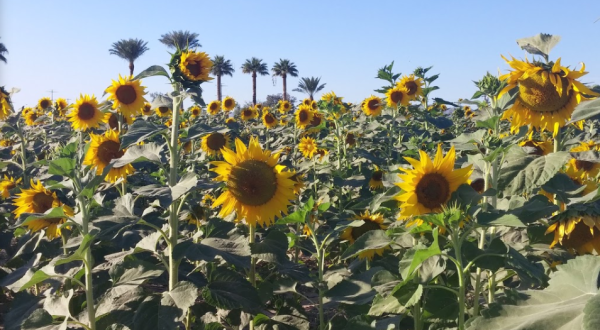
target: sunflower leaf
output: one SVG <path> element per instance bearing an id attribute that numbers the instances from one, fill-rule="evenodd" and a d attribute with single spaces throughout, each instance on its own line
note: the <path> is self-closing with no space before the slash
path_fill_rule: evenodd
<path id="1" fill-rule="evenodd" d="M 441 251 L 439 247 L 438 238 L 438 227 L 432 231 L 433 240 L 432 244 L 428 248 L 424 249 L 420 249 L 416 250 L 414 254 L 409 268 L 407 273 L 407 277 L 412 275 L 412 274 L 424 261 L 433 256 L 441 254 Z"/>
<path id="2" fill-rule="evenodd" d="M 138 119 L 130 126 L 128 131 L 121 138 L 121 148 L 125 149 L 126 148 L 133 144 L 141 142 L 154 136 L 160 134 L 167 131 L 167 129 L 156 125 L 151 122 L 142 119 Z"/>
<path id="3" fill-rule="evenodd" d="M 576 106 L 574 112 L 573 111 L 570 121 L 566 124 L 571 124 L 576 122 L 600 115 L 600 99 L 594 99 L 594 100 L 582 102 Z"/>
<path id="4" fill-rule="evenodd" d="M 169 78 L 169 74 L 168 73 L 162 66 L 158 65 L 153 65 L 141 72 L 136 76 L 135 75 L 134 80 L 137 80 L 142 79 L 147 77 L 158 76 L 164 76 L 168 78 Z"/>
<path id="5" fill-rule="evenodd" d="M 540 55 L 544 57 L 546 61 L 548 61 L 549 53 L 554 46 L 561 40 L 561 36 L 556 36 L 549 34 L 540 33 L 540 34 L 531 37 L 523 38 L 517 40 L 517 44 L 523 49 L 527 51 L 528 53 L 536 55 Z"/>
<path id="6" fill-rule="evenodd" d="M 367 232 L 362 235 L 351 245 L 346 250 L 342 255 L 342 260 L 347 259 L 355 256 L 365 251 L 381 249 L 387 247 L 391 243 L 391 239 L 386 235 L 385 231 L 381 230 L 372 230 Z"/>
<path id="7" fill-rule="evenodd" d="M 72 158 L 59 158 L 50 162 L 49 166 L 48 173 L 63 176 L 70 178 L 74 177 L 75 169 L 75 160 Z"/>
<path id="8" fill-rule="evenodd" d="M 531 157 L 523 157 L 521 161 L 517 160 L 513 164 L 513 166 L 509 163 L 507 167 L 513 170 L 517 170 L 516 173 L 511 171 L 514 176 L 504 187 L 504 193 L 507 195 L 519 195 L 523 193 L 530 193 L 534 190 L 540 187 L 552 179 L 570 158 L 569 152 L 557 152 L 536 158 L 531 160 Z M 510 177 L 506 176 L 507 171 L 503 171 L 500 176 L 501 181 L 506 182 Z"/>
<path id="9" fill-rule="evenodd" d="M 131 163 L 142 161 L 148 161 L 160 164 L 166 163 L 166 158 L 160 153 L 163 149 L 164 145 L 159 145 L 154 142 L 142 145 L 134 145 L 127 149 L 123 156 L 113 161 L 113 168 L 119 168 Z"/>

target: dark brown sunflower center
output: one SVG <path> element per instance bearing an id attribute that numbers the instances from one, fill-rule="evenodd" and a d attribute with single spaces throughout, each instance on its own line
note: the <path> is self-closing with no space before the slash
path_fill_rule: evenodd
<path id="1" fill-rule="evenodd" d="M 369 231 L 374 230 L 381 229 L 380 225 L 378 223 L 371 221 L 363 219 L 364 223 L 361 226 L 352 228 L 351 235 L 354 240 L 356 240 L 364 234 Z"/>
<path id="2" fill-rule="evenodd" d="M 383 175 L 383 171 L 374 171 L 372 175 L 372 180 L 377 181 L 382 181 Z"/>
<path id="3" fill-rule="evenodd" d="M 403 93 L 400 91 L 392 91 L 391 95 L 390 93 L 390 98 L 392 101 L 392 102 L 397 104 L 398 103 L 402 101 L 403 97 Z"/>
<path id="4" fill-rule="evenodd" d="M 262 109 L 262 105 L 260 104 L 256 104 L 256 108 L 257 110 L 261 110 Z"/>
<path id="5" fill-rule="evenodd" d="M 310 100 L 304 100 L 304 102 L 303 103 L 308 106 L 312 103 L 311 102 Z"/>
<path id="6" fill-rule="evenodd" d="M 284 103 L 283 105 L 284 109 L 289 109 L 290 108 L 290 104 L 288 103 Z"/>
<path id="7" fill-rule="evenodd" d="M 268 124 L 272 124 L 276 122 L 275 117 L 271 114 L 267 114 L 265 117 L 265 122 Z"/>
<path id="8" fill-rule="evenodd" d="M 98 147 L 97 157 L 104 163 L 107 164 L 112 160 L 122 157 L 124 153 L 120 148 L 120 143 L 110 140 L 101 143 Z"/>
<path id="9" fill-rule="evenodd" d="M 146 113 L 150 112 L 151 110 L 151 106 L 144 106 L 143 108 L 143 112 Z"/>
<path id="10" fill-rule="evenodd" d="M 111 116 L 109 118 L 108 123 L 110 128 L 113 129 L 118 129 L 118 118 L 116 114 L 112 113 L 111 112 Z"/>
<path id="11" fill-rule="evenodd" d="M 80 120 L 84 120 L 85 121 L 94 118 L 96 108 L 92 104 L 86 103 L 82 103 L 79 107 L 79 109 L 77 115 Z"/>
<path id="12" fill-rule="evenodd" d="M 480 193 L 484 191 L 485 183 L 484 179 L 483 178 L 479 178 L 477 179 L 472 181 L 470 185 L 474 190 Z"/>
<path id="13" fill-rule="evenodd" d="M 416 94 L 418 90 L 418 86 L 416 82 L 414 81 L 409 81 L 405 83 L 405 86 L 407 90 L 407 94 L 412 96 L 412 95 Z"/>
<path id="14" fill-rule="evenodd" d="M 312 122 L 311 120 L 311 125 L 315 126 L 319 126 L 321 122 L 322 117 L 320 116 L 322 115 L 317 115 L 316 113 L 313 117 Z"/>
<path id="15" fill-rule="evenodd" d="M 159 107 L 158 109 L 160 113 L 167 113 L 169 112 L 169 108 L 167 107 Z"/>
<path id="16" fill-rule="evenodd" d="M 379 101 L 377 100 L 370 100 L 367 105 L 370 110 L 376 110 L 379 106 Z"/>
<path id="17" fill-rule="evenodd" d="M 231 194 L 239 201 L 244 204 L 252 206 L 258 206 L 263 205 L 270 201 L 274 196 L 277 190 L 277 178 L 272 167 L 266 163 L 258 160 L 246 160 L 232 168 L 227 185 Z"/>
<path id="18" fill-rule="evenodd" d="M 216 103 L 212 103 L 210 104 L 210 108 L 212 111 L 216 111 L 218 108 L 218 104 Z"/>
<path id="19" fill-rule="evenodd" d="M 595 163 L 589 161 L 577 160 L 576 159 L 575 164 L 578 169 L 582 169 L 585 171 L 589 171 L 593 169 Z"/>
<path id="20" fill-rule="evenodd" d="M 118 101 L 122 103 L 127 105 L 132 103 L 136 100 L 137 96 L 136 92 L 133 86 L 129 85 L 121 85 L 123 86 L 119 86 L 115 93 Z"/>
<path id="21" fill-rule="evenodd" d="M 5 189 L 8 190 L 14 189 L 16 186 L 16 184 L 15 183 L 11 181 L 7 181 L 4 185 Z"/>
<path id="22" fill-rule="evenodd" d="M 36 213 L 43 213 L 52 208 L 54 200 L 54 198 L 50 195 L 48 195 L 42 192 L 37 192 L 33 197 L 33 198 L 31 206 L 35 214 Z"/>
<path id="23" fill-rule="evenodd" d="M 570 84 L 569 80 L 555 75 L 560 80 L 563 87 L 562 93 L 559 93 L 554 85 L 549 78 L 544 80 L 542 79 L 541 71 L 519 82 L 519 101 L 525 106 L 531 110 L 537 112 L 549 112 L 558 111 L 568 104 L 574 91 L 568 88 Z"/>
<path id="24" fill-rule="evenodd" d="M 201 66 L 199 62 L 197 62 L 187 63 L 186 67 L 189 71 L 192 76 L 199 76 L 201 73 Z"/>
<path id="25" fill-rule="evenodd" d="M 233 105 L 233 100 L 229 99 L 228 99 L 224 101 L 224 107 L 229 108 L 231 108 Z"/>
<path id="26" fill-rule="evenodd" d="M 524 145 L 525 146 L 530 147 L 535 149 L 531 154 L 537 155 L 540 156 L 544 155 L 544 152 L 542 148 L 534 143 L 534 141 L 526 141 Z"/>
<path id="27" fill-rule="evenodd" d="M 247 117 L 251 117 L 253 113 L 251 109 L 247 109 L 245 110 L 244 111 L 244 116 Z"/>
<path id="28" fill-rule="evenodd" d="M 45 109 L 50 106 L 50 102 L 52 101 L 48 100 L 45 99 L 40 102 L 40 107 L 43 109 Z"/>
<path id="29" fill-rule="evenodd" d="M 198 116 L 199 114 L 199 110 L 197 109 L 193 109 L 192 111 L 192 115 L 194 116 Z"/>
<path id="30" fill-rule="evenodd" d="M 213 133 L 208 136 L 207 141 L 207 146 L 212 150 L 218 151 L 222 149 L 226 144 L 226 139 L 224 135 L 220 133 Z"/>
<path id="31" fill-rule="evenodd" d="M 345 140 L 346 144 L 353 145 L 356 143 L 355 137 L 353 133 L 348 133 Z"/>
<path id="32" fill-rule="evenodd" d="M 301 110 L 298 117 L 300 121 L 302 123 L 307 121 L 309 116 L 307 111 L 305 110 Z"/>
<path id="33" fill-rule="evenodd" d="M 562 240 L 562 246 L 568 249 L 575 249 L 578 253 L 582 254 L 587 252 L 590 253 L 593 251 L 587 251 L 592 244 L 597 245 L 598 237 L 598 229 L 588 227 L 583 221 L 579 221 L 571 232 L 568 236 L 565 234 Z M 594 233 L 591 233 L 590 229 L 592 229 Z"/>
<path id="34" fill-rule="evenodd" d="M 33 112 L 30 116 L 31 122 L 35 122 L 38 118 L 38 114 L 34 113 Z"/>
<path id="35" fill-rule="evenodd" d="M 419 203 L 430 209 L 436 209 L 446 202 L 450 194 L 450 188 L 448 180 L 442 175 L 438 173 L 427 173 L 420 180 L 416 187 L 416 192 Z"/>

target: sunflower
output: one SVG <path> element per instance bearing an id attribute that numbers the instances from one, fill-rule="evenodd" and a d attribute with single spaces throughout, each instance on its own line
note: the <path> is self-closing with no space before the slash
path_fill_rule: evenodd
<path id="1" fill-rule="evenodd" d="M 290 111 L 292 107 L 290 102 L 286 100 L 280 100 L 278 104 L 278 111 L 283 114 L 284 114 Z"/>
<path id="2" fill-rule="evenodd" d="M 550 246 L 551 248 L 559 244 L 571 252 L 576 252 L 579 254 L 594 253 L 592 252 L 600 253 L 600 215 L 595 212 L 589 214 L 580 210 L 572 210 L 571 209 L 556 216 L 557 221 L 551 224 L 547 229 L 546 234 L 554 233 L 554 239 Z"/>
<path id="3" fill-rule="evenodd" d="M 113 112 L 106 112 L 108 113 L 104 114 L 103 121 L 104 123 L 108 124 L 109 128 L 113 130 L 119 130 L 119 123 L 118 114 Z M 131 117 L 126 118 L 128 117 L 123 116 L 124 121 L 128 124 L 131 125 L 133 122 L 133 118 Z"/>
<path id="4" fill-rule="evenodd" d="M 43 123 L 41 122 L 35 122 L 44 114 L 40 112 L 41 111 L 30 109 L 32 108 L 28 108 L 30 111 L 25 112 L 25 121 L 26 125 L 31 126 L 40 125 Z"/>
<path id="5" fill-rule="evenodd" d="M 272 113 L 268 112 L 264 112 L 262 118 L 263 125 L 268 129 L 273 128 L 277 126 L 278 122 L 274 115 Z"/>
<path id="6" fill-rule="evenodd" d="M 485 188 L 485 181 L 484 179 L 480 177 L 473 180 L 468 180 L 468 182 L 467 182 L 476 192 L 480 193 L 480 194 L 484 192 Z"/>
<path id="7" fill-rule="evenodd" d="M 241 112 L 241 117 L 243 121 L 247 121 L 256 117 L 257 113 L 254 108 L 246 107 L 248 108 L 244 108 Z"/>
<path id="8" fill-rule="evenodd" d="M 211 115 L 217 115 L 221 110 L 221 102 L 217 100 L 213 101 L 211 101 L 206 108 L 208 113 Z"/>
<path id="9" fill-rule="evenodd" d="M 316 100 L 312 100 L 310 106 L 313 111 L 317 111 L 318 109 L 318 104 Z"/>
<path id="10" fill-rule="evenodd" d="M 65 205 L 57 198 L 56 193 L 51 192 L 42 185 L 40 181 L 37 181 L 37 184 L 30 180 L 31 189 L 21 189 L 21 192 L 13 203 L 17 207 L 13 212 L 17 218 L 24 213 L 44 213 L 49 210 L 56 207 L 62 207 L 64 214 L 70 217 L 74 215 L 73 211 L 69 206 Z M 46 229 L 46 235 L 50 240 L 61 235 L 60 225 L 66 222 L 66 218 L 52 218 L 48 219 L 38 219 L 26 222 L 25 224 L 33 233 L 42 229 Z"/>
<path id="11" fill-rule="evenodd" d="M 423 85 L 423 78 L 415 78 L 414 73 L 409 76 L 403 76 L 401 80 L 396 84 L 397 87 L 404 88 L 407 92 L 409 99 L 412 100 L 418 99 L 422 96 L 423 90 L 422 91 Z"/>
<path id="12" fill-rule="evenodd" d="M 289 120 L 288 120 L 286 115 L 282 115 L 280 118 L 279 122 L 280 126 L 286 126 L 289 122 Z"/>
<path id="13" fill-rule="evenodd" d="M 141 110 L 142 115 L 146 116 L 150 116 L 152 113 L 152 105 L 149 103 L 145 103 Z"/>
<path id="14" fill-rule="evenodd" d="M 13 111 L 13 109 L 9 94 L 8 93 L 4 88 L 4 87 L 0 86 L 0 120 L 3 120 L 9 116 Z"/>
<path id="15" fill-rule="evenodd" d="M 226 96 L 222 103 L 222 109 L 224 112 L 228 112 L 234 109 L 236 105 L 236 102 L 232 97 Z"/>
<path id="16" fill-rule="evenodd" d="M 375 190 L 384 188 L 383 179 L 384 172 L 376 165 L 374 165 L 374 170 L 369 181 L 369 186 L 371 190 Z"/>
<path id="17" fill-rule="evenodd" d="M 22 178 L 20 178 L 16 180 L 12 177 L 8 177 L 4 174 L 4 178 L 0 183 L 0 189 L 2 197 L 6 199 L 6 198 L 10 197 L 10 190 L 14 189 L 18 183 L 19 184 L 22 180 Z"/>
<path id="18" fill-rule="evenodd" d="M 326 149 L 318 149 L 316 152 L 316 153 L 319 157 L 318 161 L 323 161 L 323 158 L 329 154 L 328 150 Z"/>
<path id="19" fill-rule="evenodd" d="M 67 116 L 72 124 L 73 129 L 78 130 L 85 131 L 91 128 L 98 128 L 103 119 L 104 115 L 98 108 L 98 102 L 95 96 L 84 95 L 80 95 L 71 111 Z"/>
<path id="20" fill-rule="evenodd" d="M 366 210 L 363 214 L 353 216 L 353 220 L 363 221 L 363 224 L 357 227 L 347 227 L 340 236 L 340 240 L 346 240 L 353 244 L 359 237 L 368 232 L 374 230 L 384 230 L 388 228 L 383 222 L 384 220 L 382 214 L 378 213 L 371 214 Z M 359 259 L 365 259 L 372 260 L 375 254 L 382 256 L 384 251 L 387 247 L 364 251 L 358 254 Z"/>
<path id="21" fill-rule="evenodd" d="M 350 132 L 349 132 L 346 134 L 345 143 L 351 147 L 356 145 L 356 137 L 354 133 Z"/>
<path id="22" fill-rule="evenodd" d="M 156 114 L 160 117 L 170 117 L 171 115 L 171 108 L 170 108 L 166 106 L 156 107 L 155 110 Z"/>
<path id="23" fill-rule="evenodd" d="M 399 105 L 404 106 L 408 106 L 410 99 L 407 91 L 404 87 L 397 86 L 389 89 L 386 94 L 387 103 L 388 107 L 395 108 Z"/>
<path id="24" fill-rule="evenodd" d="M 217 156 L 221 154 L 223 148 L 229 148 L 231 143 L 231 139 L 229 135 L 222 133 L 215 132 L 206 135 L 202 137 L 201 146 L 202 150 L 203 150 L 210 156 Z"/>
<path id="25" fill-rule="evenodd" d="M 533 132 L 531 132 L 526 140 L 519 142 L 519 146 L 524 147 L 529 147 L 534 149 L 530 154 L 541 156 L 549 154 L 553 151 L 553 144 L 552 140 L 547 140 L 543 141 L 537 140 L 533 138 Z"/>
<path id="26" fill-rule="evenodd" d="M 445 104 L 441 104 L 440 106 L 439 104 L 439 108 L 441 111 L 445 111 L 447 110 L 447 106 Z"/>
<path id="27" fill-rule="evenodd" d="M 211 170 L 220 175 L 214 180 L 225 182 L 228 189 L 222 193 L 212 205 L 213 208 L 223 205 L 218 215 L 224 217 L 235 211 L 237 221 L 245 220 L 250 226 L 256 226 L 257 223 L 262 226 L 273 224 L 275 218 L 287 213 L 290 200 L 295 199 L 294 190 L 294 181 L 290 179 L 293 175 L 291 171 L 286 171 L 286 167 L 278 164 L 279 154 L 272 154 L 268 150 L 263 151 L 258 142 L 257 137 L 252 137 L 247 148 L 241 140 L 236 139 L 236 153 L 227 147 L 222 150 L 225 161 L 214 161 L 210 163 L 217 167 Z"/>
<path id="28" fill-rule="evenodd" d="M 294 188 L 293 190 L 296 195 L 300 193 L 303 188 L 305 187 L 304 179 L 304 175 L 303 173 L 299 173 L 294 170 L 291 172 L 293 173 L 292 177 L 289 178 L 293 181 L 294 181 Z"/>
<path id="29" fill-rule="evenodd" d="M 189 109 L 190 115 L 191 113 L 191 118 L 195 118 L 199 117 L 202 111 L 202 108 L 196 104 Z"/>
<path id="30" fill-rule="evenodd" d="M 310 123 L 311 126 L 315 126 L 316 127 L 320 125 L 324 118 L 324 116 L 320 113 L 316 111 L 314 111 L 313 114 L 313 118 Z"/>
<path id="31" fill-rule="evenodd" d="M 191 81 L 206 81 L 214 79 L 208 76 L 213 65 L 213 63 L 210 59 L 208 55 L 204 52 L 184 51 L 186 52 L 182 52 L 180 59 L 179 68 L 185 78 Z"/>
<path id="32" fill-rule="evenodd" d="M 343 97 L 337 97 L 335 93 L 332 90 L 331 92 L 323 94 L 320 99 L 327 102 L 331 102 L 335 105 L 340 105 L 344 104 L 342 102 Z"/>
<path id="33" fill-rule="evenodd" d="M 381 112 L 383 108 L 383 104 L 381 98 L 372 95 L 368 98 L 364 100 L 363 104 L 362 109 L 365 114 L 369 116 L 377 116 L 382 113 Z"/>
<path id="34" fill-rule="evenodd" d="M 309 137 L 303 137 L 300 141 L 298 146 L 300 151 L 304 157 L 308 159 L 312 159 L 318 149 L 316 141 L 313 138 Z"/>
<path id="35" fill-rule="evenodd" d="M 235 119 L 236 118 L 230 117 L 226 119 L 225 123 L 227 124 L 231 124 L 236 122 Z"/>
<path id="36" fill-rule="evenodd" d="M 575 171 L 579 173 L 581 180 L 587 179 L 596 178 L 600 172 L 600 163 L 597 163 L 589 161 L 573 158 L 569 160 L 568 166 L 570 167 Z M 598 144 L 594 141 L 590 141 L 588 142 L 581 142 L 579 146 L 575 147 L 570 150 L 572 152 L 581 152 L 593 150 L 594 151 L 600 151 L 600 144 Z"/>
<path id="37" fill-rule="evenodd" d="M 51 99 L 47 97 L 43 97 L 38 101 L 37 108 L 40 110 L 45 110 L 51 106 L 52 105 L 52 101 Z"/>
<path id="38" fill-rule="evenodd" d="M 304 128 L 311 123 L 311 122 L 313 118 L 314 114 L 310 106 L 307 106 L 303 104 L 298 107 L 298 108 L 296 112 L 296 123 L 299 127 Z"/>
<path id="39" fill-rule="evenodd" d="M 61 111 L 64 110 L 68 107 L 68 102 L 63 98 L 58 98 L 55 102 L 55 106 L 57 110 Z"/>
<path id="40" fill-rule="evenodd" d="M 464 116 L 470 118 L 476 117 L 475 116 L 475 115 L 473 111 L 472 111 L 470 107 L 466 106 L 464 108 Z"/>
<path id="41" fill-rule="evenodd" d="M 586 74 L 584 64 L 579 71 L 573 71 L 560 65 L 560 58 L 554 63 L 545 64 L 536 62 L 531 63 L 527 60 L 523 62 L 514 58 L 510 61 L 503 56 L 504 60 L 515 70 L 499 77 L 500 80 L 505 80 L 508 84 L 501 92 L 499 96 L 513 88 L 518 87 L 519 93 L 512 107 L 504 112 L 502 119 L 510 120 L 513 131 L 524 125 L 530 125 L 543 131 L 551 131 L 555 136 L 561 127 L 569 120 L 577 104 L 586 99 L 584 95 L 597 96 L 598 94 L 592 91 L 580 82 L 576 80 Z"/>
<path id="42" fill-rule="evenodd" d="M 438 146 L 436 155 L 434 161 L 423 151 L 419 150 L 420 157 L 420 161 L 412 158 L 404 157 L 413 167 L 413 169 L 400 169 L 405 174 L 398 174 L 403 182 L 395 184 L 404 191 L 395 197 L 401 204 L 400 220 L 428 213 L 440 211 L 442 206 L 449 200 L 452 193 L 462 184 L 467 182 L 471 173 L 471 169 L 472 165 L 460 169 L 454 170 L 456 153 L 453 145 L 444 158 L 441 145 Z"/>
<path id="43" fill-rule="evenodd" d="M 141 80 L 132 80 L 133 76 L 122 77 L 120 74 L 118 80 L 112 80 L 112 85 L 104 91 L 109 94 L 108 100 L 113 100 L 112 108 L 123 114 L 126 117 L 135 116 L 139 114 L 146 102 L 144 95 L 146 94 L 145 87 L 141 86 Z"/>
<path id="44" fill-rule="evenodd" d="M 99 176 L 103 173 L 104 169 L 112 160 L 121 158 L 124 154 L 126 150 L 121 150 L 121 145 L 118 133 L 112 130 L 108 130 L 102 135 L 90 134 L 91 142 L 82 165 L 91 165 L 96 168 L 96 172 Z M 106 177 L 106 180 L 111 183 L 115 182 L 120 178 L 124 179 L 135 171 L 131 164 L 120 167 L 112 167 Z"/>
<path id="45" fill-rule="evenodd" d="M 302 103 L 300 104 L 302 104 L 309 107 L 311 106 L 312 100 L 310 98 L 306 98 L 304 99 L 303 99 Z"/>

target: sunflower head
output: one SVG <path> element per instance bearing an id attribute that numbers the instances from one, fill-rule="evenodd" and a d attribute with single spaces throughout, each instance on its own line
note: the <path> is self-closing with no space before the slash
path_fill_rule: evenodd
<path id="1" fill-rule="evenodd" d="M 300 140 L 299 145 L 299 150 L 305 158 L 310 159 L 312 159 L 315 154 L 317 153 L 318 147 L 315 139 L 314 139 L 310 137 L 304 137 Z"/>
<path id="2" fill-rule="evenodd" d="M 119 127 L 118 122 L 118 115 L 115 113 L 111 112 L 107 112 L 104 116 L 103 122 L 104 121 L 107 125 L 108 123 L 109 128 L 113 130 L 118 130 Z"/>
<path id="3" fill-rule="evenodd" d="M 206 52 L 198 52 L 187 50 L 183 51 L 179 50 L 173 55 L 169 65 L 173 74 L 173 78 L 182 83 L 186 88 L 198 86 L 200 83 L 214 79 L 208 76 L 213 66 L 213 63 Z"/>
<path id="4" fill-rule="evenodd" d="M 399 216 L 399 220 L 403 220 L 411 217 L 428 213 L 439 212 L 450 198 L 452 193 L 457 190 L 460 185 L 467 182 L 472 171 L 472 164 L 460 169 L 454 170 L 455 159 L 456 157 L 454 146 L 452 146 L 449 152 L 443 157 L 441 145 L 438 146 L 434 161 L 423 151 L 419 150 L 420 160 L 407 157 L 404 158 L 412 165 L 413 169 L 400 169 L 405 174 L 398 174 L 402 182 L 395 184 L 403 190 L 396 198 L 401 204 L 401 211 Z"/>
<path id="5" fill-rule="evenodd" d="M 217 115 L 221 110 L 221 102 L 217 100 L 213 100 L 215 101 L 211 101 L 207 106 L 207 112 L 211 115 Z"/>
<path id="6" fill-rule="evenodd" d="M 284 114 L 290 111 L 292 107 L 290 102 L 286 100 L 280 100 L 278 104 L 278 111 L 283 114 Z"/>
<path id="7" fill-rule="evenodd" d="M 80 95 L 71 111 L 67 116 L 74 130 L 86 131 L 92 128 L 98 128 L 104 117 L 103 113 L 99 109 L 98 101 L 94 95 L 90 96 L 86 94 Z"/>
<path id="8" fill-rule="evenodd" d="M 190 115 L 192 118 L 196 118 L 199 117 L 202 111 L 202 108 L 198 105 L 194 105 L 189 109 Z"/>
<path id="9" fill-rule="evenodd" d="M 530 154 L 541 156 L 549 154 L 553 151 L 553 142 L 551 139 L 547 140 L 538 140 L 533 138 L 533 132 L 531 132 L 526 140 L 520 141 L 518 146 L 531 148 Z"/>
<path id="10" fill-rule="evenodd" d="M 121 149 L 121 145 L 119 135 L 115 130 L 108 130 L 102 135 L 90 134 L 91 142 L 82 165 L 90 165 L 96 168 L 96 172 L 99 176 L 103 173 L 104 169 L 112 160 L 121 158 L 126 151 Z M 106 181 L 113 183 L 117 181 L 120 178 L 126 179 L 126 177 L 134 172 L 134 167 L 130 164 L 120 167 L 112 167 L 106 177 Z"/>
<path id="11" fill-rule="evenodd" d="M 149 103 L 145 103 L 141 110 L 141 114 L 145 116 L 148 116 L 152 115 L 152 105 Z"/>
<path id="12" fill-rule="evenodd" d="M 476 179 L 468 181 L 469 185 L 477 192 L 481 194 L 482 193 L 484 192 L 485 188 L 485 180 L 482 178 L 476 178 Z"/>
<path id="13" fill-rule="evenodd" d="M 374 165 L 374 170 L 369 181 L 369 186 L 371 190 L 376 190 L 381 189 L 384 187 L 383 180 L 384 172 L 376 165 Z"/>
<path id="14" fill-rule="evenodd" d="M 320 113 L 317 111 L 313 111 L 313 117 L 310 123 L 311 126 L 315 126 L 316 127 L 320 125 L 324 118 L 324 116 Z"/>
<path id="15" fill-rule="evenodd" d="M 16 180 L 12 177 L 7 177 L 9 176 L 4 175 L 4 180 L 3 178 L 0 182 L 0 189 L 2 197 L 6 199 L 6 198 L 10 197 L 10 191 L 13 189 L 21 182 L 22 178 L 20 178 Z"/>
<path id="16" fill-rule="evenodd" d="M 405 89 L 410 100 L 415 100 L 421 98 L 423 93 L 423 83 L 424 83 L 422 78 L 415 78 L 414 73 L 409 76 L 403 76 L 399 82 L 395 86 Z"/>
<path id="17" fill-rule="evenodd" d="M 166 106 L 159 106 L 161 107 L 156 107 L 155 110 L 156 114 L 160 117 L 170 117 L 172 112 L 171 108 L 170 108 Z"/>
<path id="18" fill-rule="evenodd" d="M 146 94 L 145 87 L 141 86 L 141 80 L 133 80 L 133 76 L 122 77 L 120 74 L 118 80 L 112 80 L 112 85 L 105 90 L 108 95 L 108 100 L 112 100 L 113 102 L 112 108 L 115 109 L 125 117 L 137 116 L 145 106 L 146 100 L 143 96 Z"/>
<path id="19" fill-rule="evenodd" d="M 236 122 L 235 119 L 236 118 L 230 117 L 226 119 L 225 123 L 228 124 L 232 124 Z"/>
<path id="20" fill-rule="evenodd" d="M 248 121 L 254 118 L 257 113 L 254 108 L 247 107 L 241 110 L 240 115 L 243 121 Z"/>
<path id="21" fill-rule="evenodd" d="M 224 112 L 228 112 L 233 110 L 235 108 L 236 104 L 236 102 L 232 97 L 228 96 L 224 98 L 222 102 L 222 109 Z"/>
<path id="22" fill-rule="evenodd" d="M 352 244 L 365 233 L 374 230 L 384 230 L 388 228 L 384 223 L 383 215 L 379 213 L 370 214 L 369 210 L 364 212 L 364 213 L 354 216 L 353 220 L 363 221 L 363 224 L 357 227 L 349 227 L 345 229 L 340 236 L 340 239 L 349 241 Z M 359 259 L 367 259 L 372 260 L 375 254 L 382 256 L 387 247 L 378 249 L 364 251 L 358 254 Z"/>
<path id="23" fill-rule="evenodd" d="M 298 195 L 305 186 L 304 180 L 305 176 L 303 173 L 296 172 L 295 170 L 292 171 L 293 175 L 289 178 L 294 182 L 294 194 Z"/>
<path id="24" fill-rule="evenodd" d="M 312 120 L 314 116 L 314 114 L 312 110 L 309 106 L 302 104 L 301 104 L 296 111 L 296 123 L 299 127 L 304 128 L 311 123 Z"/>
<path id="25" fill-rule="evenodd" d="M 380 115 L 383 108 L 383 103 L 382 101 L 379 97 L 371 95 L 371 96 L 363 101 L 362 109 L 364 113 L 368 116 L 372 116 L 374 117 Z"/>
<path id="26" fill-rule="evenodd" d="M 356 145 L 356 137 L 354 133 L 350 132 L 349 132 L 346 134 L 345 143 L 351 147 L 355 145 Z"/>
<path id="27" fill-rule="evenodd" d="M 319 148 L 316 152 L 316 153 L 319 157 L 318 161 L 323 161 L 324 157 L 328 155 L 329 153 L 327 149 Z"/>
<path id="28" fill-rule="evenodd" d="M 546 234 L 554 233 L 554 239 L 550 246 L 551 248 L 558 244 L 573 253 L 583 254 L 600 253 L 600 212 L 594 207 L 577 204 L 569 207 L 569 209 L 553 217 L 552 223 L 547 229 Z"/>
<path id="29" fill-rule="evenodd" d="M 51 106 L 52 104 L 52 103 L 51 99 L 47 97 L 43 97 L 38 101 L 37 108 L 40 110 L 45 110 Z"/>
<path id="30" fill-rule="evenodd" d="M 316 100 L 312 100 L 310 105 L 312 110 L 315 111 L 319 110 L 318 109 L 318 104 Z"/>
<path id="31" fill-rule="evenodd" d="M 263 226 L 272 224 L 275 218 L 287 213 L 290 200 L 294 200 L 294 181 L 289 178 L 294 175 L 286 167 L 278 164 L 279 154 L 273 154 L 269 151 L 263 151 L 257 140 L 259 139 L 252 137 L 247 148 L 241 140 L 236 139 L 236 153 L 228 148 L 222 149 L 223 156 L 226 161 L 216 161 L 211 163 L 217 167 L 212 169 L 219 176 L 214 180 L 224 182 L 228 189 L 222 193 L 212 205 L 213 209 L 222 205 L 219 215 L 223 217 L 235 212 L 238 221 L 245 220 L 251 226 L 259 225 Z"/>
<path id="32" fill-rule="evenodd" d="M 410 99 L 408 92 L 405 88 L 398 86 L 394 86 L 396 87 L 391 88 L 386 92 L 386 96 L 387 102 L 388 107 L 394 108 L 400 106 L 408 106 Z"/>
<path id="33" fill-rule="evenodd" d="M 0 120 L 3 120 L 9 116 L 13 112 L 13 108 L 9 93 L 5 90 L 3 86 L 0 86 Z"/>
<path id="34" fill-rule="evenodd" d="M 68 102 L 63 98 L 58 98 L 55 102 L 55 106 L 57 110 L 61 111 L 66 110 L 66 109 L 68 106 Z"/>
<path id="35" fill-rule="evenodd" d="M 325 101 L 326 102 L 332 103 L 335 105 L 340 105 L 344 104 L 342 102 L 343 97 L 339 97 L 332 91 L 327 93 L 326 93 L 321 96 L 321 100 Z"/>
<path id="36" fill-rule="evenodd" d="M 273 128 L 277 126 L 278 122 L 277 118 L 276 118 L 272 113 L 264 111 L 262 118 L 263 125 L 268 129 L 269 129 Z"/>
<path id="37" fill-rule="evenodd" d="M 34 126 L 43 124 L 43 122 L 37 121 L 39 118 L 43 116 L 42 112 L 38 110 L 34 110 L 30 108 L 26 108 L 24 111 L 28 109 L 30 110 L 26 112 L 24 112 L 25 120 L 26 125 L 30 126 Z"/>
<path id="38" fill-rule="evenodd" d="M 205 135 L 202 139 L 201 144 L 201 148 L 210 156 L 216 156 L 221 155 L 222 149 L 226 147 L 230 147 L 231 139 L 229 135 L 224 133 L 215 132 Z"/>

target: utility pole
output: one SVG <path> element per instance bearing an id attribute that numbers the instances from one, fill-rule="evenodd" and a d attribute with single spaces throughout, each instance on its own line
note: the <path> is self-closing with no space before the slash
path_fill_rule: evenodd
<path id="1" fill-rule="evenodd" d="M 54 102 L 53 94 L 56 92 L 58 91 L 56 91 L 52 90 L 47 92 L 51 93 L 51 101 Z"/>

